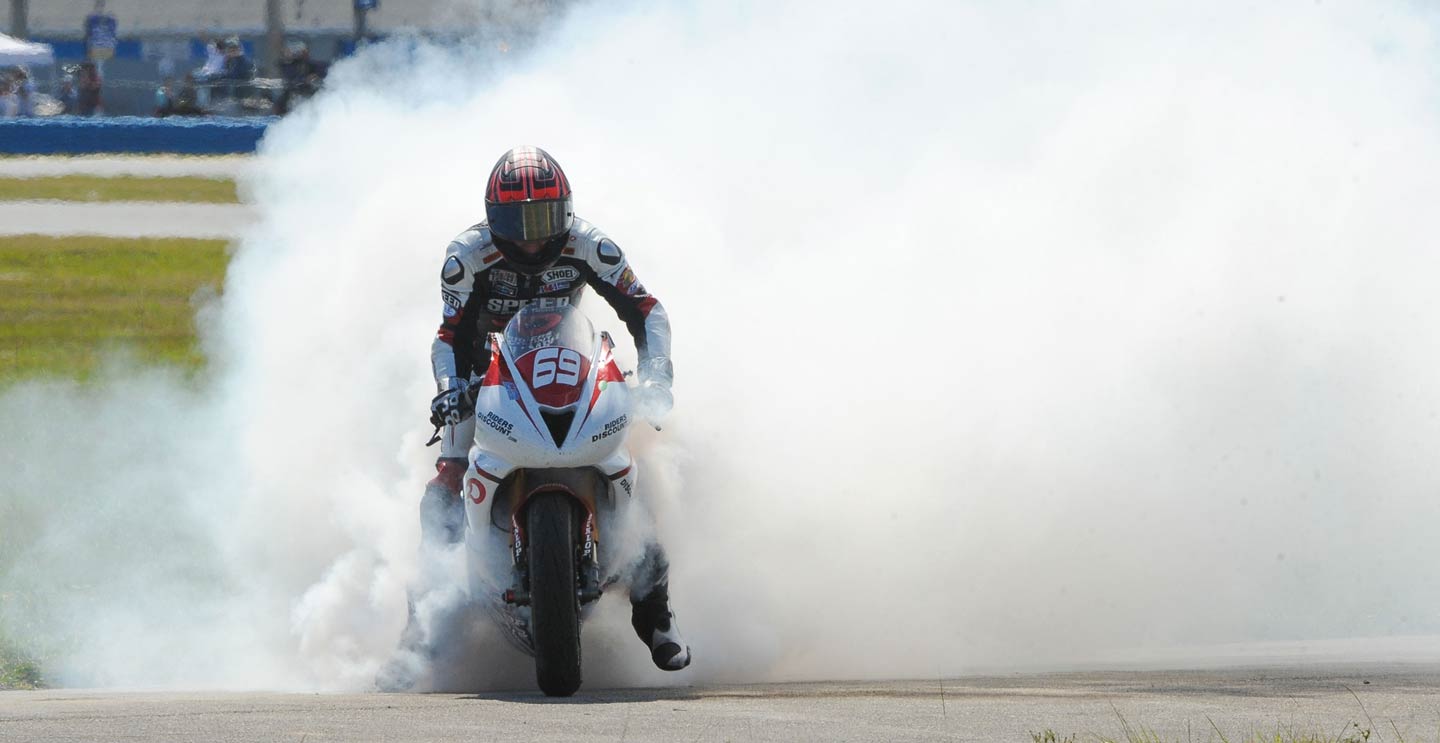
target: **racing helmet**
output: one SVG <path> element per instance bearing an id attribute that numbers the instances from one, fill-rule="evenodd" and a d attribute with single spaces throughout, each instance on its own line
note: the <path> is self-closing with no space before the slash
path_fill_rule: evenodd
<path id="1" fill-rule="evenodd" d="M 512 266 L 522 273 L 535 274 L 551 266 L 561 255 L 574 219 L 571 188 L 567 178 L 557 162 L 545 151 L 537 147 L 523 146 L 509 150 L 496 163 L 488 179 L 485 195 L 485 209 L 493 243 Z M 524 250 L 522 243 L 530 243 L 531 253 Z M 537 242 L 540 246 L 538 252 L 532 249 Z"/>

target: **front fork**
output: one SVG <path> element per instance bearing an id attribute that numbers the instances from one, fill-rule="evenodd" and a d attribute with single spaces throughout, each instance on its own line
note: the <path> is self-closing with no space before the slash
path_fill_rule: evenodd
<path id="1" fill-rule="evenodd" d="M 598 555 L 597 517 L 594 512 L 587 511 L 582 528 L 582 538 L 576 553 L 577 575 L 576 595 L 581 607 L 599 599 L 604 589 Z M 515 585 L 503 592 L 502 597 L 505 603 L 516 606 L 528 606 L 530 602 L 530 580 L 528 572 L 528 541 L 520 522 L 520 514 L 511 514 L 512 557 L 516 578 Z"/>

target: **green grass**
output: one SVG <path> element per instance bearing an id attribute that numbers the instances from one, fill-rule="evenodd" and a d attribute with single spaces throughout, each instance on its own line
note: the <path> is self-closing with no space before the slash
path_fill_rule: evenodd
<path id="1" fill-rule="evenodd" d="M 227 259 L 226 241 L 170 238 L 156 239 L 27 236 L 0 237 L 0 386 L 20 379 L 47 376 L 86 379 L 104 353 L 125 348 L 146 362 L 195 368 L 202 362 L 195 340 L 193 296 L 203 287 L 220 287 Z"/>
<path id="2" fill-rule="evenodd" d="M 127 176 L 105 177 L 82 175 L 32 178 L 0 178 L 0 201 L 27 200 L 55 200 L 84 202 L 135 201 L 205 203 L 238 203 L 238 197 L 234 180 L 197 177 L 145 177 Z"/>
<path id="3" fill-rule="evenodd" d="M 40 688 L 44 683 L 37 664 L 33 659 L 15 649 L 0 635 L 0 690 L 25 689 Z"/>
<path id="4" fill-rule="evenodd" d="M 106 352 L 125 349 L 146 362 L 196 368 L 203 361 L 196 345 L 193 298 L 206 287 L 220 287 L 227 262 L 227 242 L 220 240 L 26 236 L 0 237 L 0 386 L 26 378 L 57 377 L 88 378 Z M 37 688 L 45 685 L 35 647 L 22 651 L 0 625 L 0 690 Z M 0 592 L 0 621 L 6 616 L 5 602 L 22 600 L 24 596 Z M 0 544 L 0 557 L 4 556 L 6 545 Z"/>

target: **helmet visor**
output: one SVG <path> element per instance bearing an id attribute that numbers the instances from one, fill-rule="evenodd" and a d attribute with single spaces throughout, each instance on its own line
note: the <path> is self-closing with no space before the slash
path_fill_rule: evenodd
<path id="1" fill-rule="evenodd" d="M 563 200 L 529 201 L 506 203 L 488 203 L 486 211 L 491 231 L 503 238 L 516 242 L 527 242 L 547 239 L 569 230 L 571 223 L 570 199 Z"/>

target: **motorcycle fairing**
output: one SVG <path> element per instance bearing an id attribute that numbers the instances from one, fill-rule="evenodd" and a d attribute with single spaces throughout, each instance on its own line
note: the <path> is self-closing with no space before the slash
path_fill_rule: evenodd
<path id="1" fill-rule="evenodd" d="M 528 362 L 518 365 L 515 351 L 493 333 L 490 338 L 492 361 L 479 386 L 475 401 L 476 445 L 499 458 L 523 467 L 564 467 L 587 466 L 607 459 L 620 449 L 629 423 L 629 390 L 613 356 L 613 344 L 607 334 L 590 332 L 586 358 L 578 359 L 573 335 L 565 341 L 570 344 L 520 348 L 520 358 Z M 567 429 L 556 434 L 550 429 L 557 416 L 569 416 Z M 545 388 L 539 399 L 532 387 L 571 387 L 562 395 Z M 569 357 L 567 366 L 560 363 L 559 352 Z M 556 358 L 539 356 L 557 348 Z M 588 322 L 576 312 L 575 321 Z M 565 402 L 559 406 L 544 403 Z"/>
<path id="2" fill-rule="evenodd" d="M 512 518 L 523 504 L 524 499 L 542 491 L 535 488 L 543 486 L 546 481 L 518 471 L 517 465 L 497 457 L 491 452 L 476 447 L 471 450 L 470 462 L 465 479 L 464 500 L 468 523 L 473 526 L 489 522 L 498 530 L 513 531 Z M 622 505 L 632 497 L 637 480 L 632 458 L 627 449 L 622 447 L 605 460 L 588 467 L 576 469 L 596 471 L 608 485 L 603 492 L 604 501 L 592 498 L 586 509 L 594 513 L 597 502 L 603 506 Z M 516 485 L 523 473 L 529 486 L 523 498 L 517 499 L 514 495 L 525 485 Z"/>

